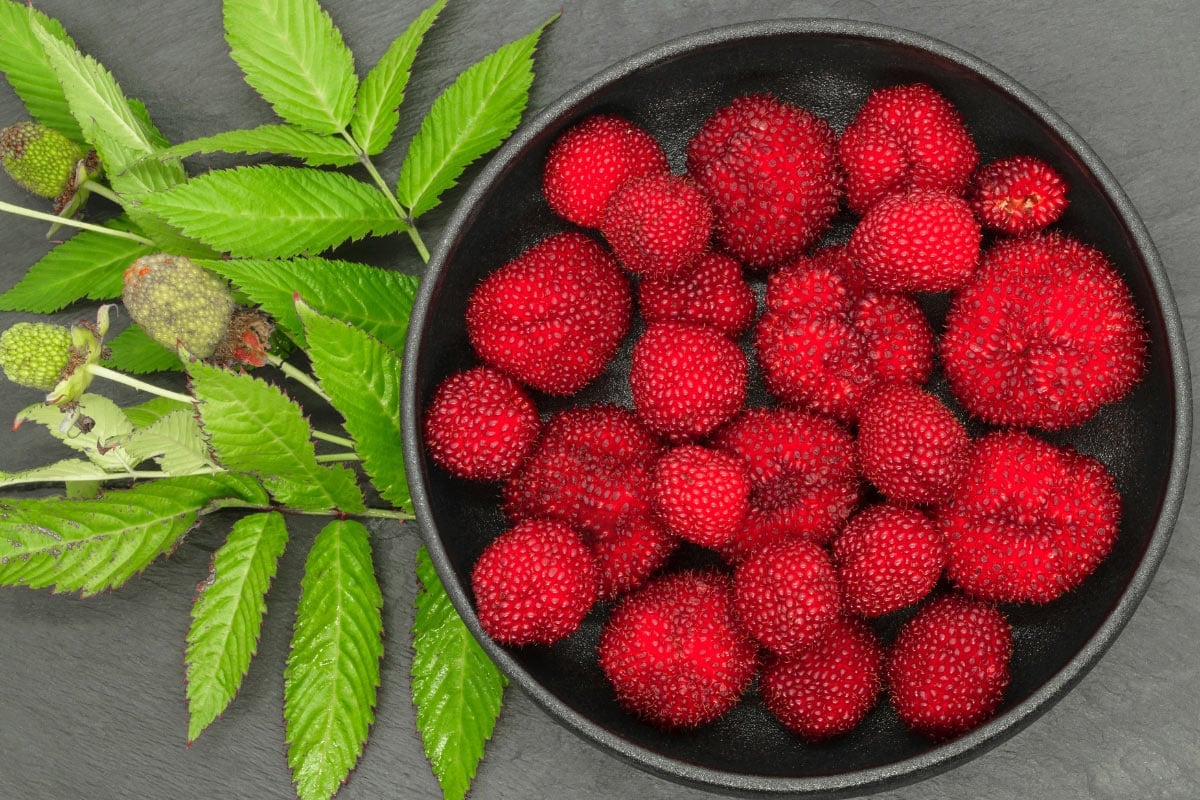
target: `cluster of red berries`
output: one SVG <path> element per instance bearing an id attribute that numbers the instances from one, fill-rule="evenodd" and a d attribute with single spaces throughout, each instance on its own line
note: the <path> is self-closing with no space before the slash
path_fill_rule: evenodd
<path id="1" fill-rule="evenodd" d="M 1101 462 L 1028 433 L 1079 425 L 1128 392 L 1144 370 L 1147 337 L 1129 291 L 1103 254 L 1062 234 L 1043 231 L 1067 208 L 1067 184 L 1050 166 L 1031 156 L 1008 157 L 979 168 L 975 144 L 952 104 L 928 85 L 875 90 L 840 138 L 819 116 L 764 94 L 741 97 L 714 112 L 687 145 L 687 175 L 672 175 L 659 142 L 629 120 L 607 114 L 585 118 L 555 141 L 545 162 L 544 195 L 556 214 L 600 236 L 574 231 L 548 237 L 482 280 L 470 299 L 465 323 L 482 365 L 445 380 L 426 409 L 424 434 L 433 460 L 462 478 L 502 482 L 503 510 L 513 526 L 488 546 L 472 573 L 481 626 L 496 640 L 513 645 L 551 644 L 573 633 L 599 601 L 613 601 L 599 648 L 599 663 L 624 708 L 666 729 L 709 723 L 739 702 L 757 675 L 760 698 L 787 728 L 812 741 L 846 732 L 862 721 L 886 686 L 899 717 L 934 739 L 958 735 L 993 715 L 1008 685 L 1012 632 L 996 602 L 1048 603 L 1081 583 L 1110 551 L 1118 531 L 1121 498 Z M 602 404 L 569 408 L 542 421 L 530 391 L 571 396 L 604 372 L 630 329 L 636 302 L 645 324 L 628 369 L 633 408 Z M 962 410 L 996 429 L 972 441 L 956 413 L 926 388 L 937 359 Z M 658 574 L 681 541 L 715 551 L 714 567 Z M 914 292 L 953 292 L 944 330 L 936 334 L 913 296 Z M 860 219 L 846 244 L 818 246 L 843 202 Z M 890 644 L 881 642 L 869 620 L 921 604 Z M 758 368 L 777 406 L 747 408 L 750 369 Z M 746 269 L 766 278 L 761 314 Z"/>

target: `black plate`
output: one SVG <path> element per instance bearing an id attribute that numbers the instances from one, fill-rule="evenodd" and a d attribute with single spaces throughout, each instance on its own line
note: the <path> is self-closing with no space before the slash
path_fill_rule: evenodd
<path id="1" fill-rule="evenodd" d="M 682 782 L 737 794 L 776 793 L 831 796 L 855 794 L 917 780 L 960 763 L 1022 729 L 1068 691 L 1101 656 L 1133 613 L 1165 551 L 1184 488 L 1190 444 L 1191 402 L 1186 351 L 1176 308 L 1158 255 L 1130 202 L 1092 150 L 1043 103 L 1005 74 L 967 54 L 930 38 L 893 28 L 834 20 L 791 20 L 729 27 L 689 36 L 628 59 L 574 89 L 523 127 L 492 160 L 463 199 L 429 267 L 411 318 L 403 386 L 405 454 L 416 512 L 429 552 L 454 605 L 489 654 L 516 684 L 570 730 L 643 768 Z M 482 277 L 546 235 L 570 227 L 550 213 L 540 193 L 541 170 L 548 147 L 563 130 L 592 112 L 620 113 L 646 128 L 661 141 L 676 172 L 683 171 L 685 143 L 712 111 L 739 94 L 764 90 L 814 111 L 842 130 L 873 87 L 923 81 L 943 92 L 961 111 L 980 149 L 981 162 L 1026 152 L 1051 163 L 1071 184 L 1070 209 L 1056 227 L 1104 251 L 1127 281 L 1148 324 L 1151 342 L 1148 374 L 1132 394 L 1082 427 L 1049 437 L 1101 458 L 1114 474 L 1125 503 L 1121 532 L 1113 553 L 1082 587 L 1047 607 L 1005 607 L 1015 631 L 1013 679 L 998 717 L 963 737 L 938 746 L 906 729 L 883 698 L 862 726 L 846 736 L 814 747 L 783 731 L 753 693 L 729 716 L 696 732 L 665 734 L 620 711 L 596 662 L 595 649 L 607 609 L 595 609 L 580 632 L 554 647 L 514 649 L 498 646 L 481 632 L 469 595 L 470 570 L 479 553 L 504 526 L 497 488 L 458 481 L 430 464 L 423 451 L 419 415 L 438 383 L 450 373 L 476 364 L 465 333 L 464 313 L 469 293 Z M 628 404 L 627 344 L 617 362 L 571 404 L 610 400 Z M 945 309 L 945 297 L 924 300 L 936 328 Z M 844 236 L 853 222 L 848 216 L 835 225 L 833 237 Z M 885 639 L 895 630 L 896 619 L 880 625 Z M 543 412 L 563 406 L 541 397 Z"/>

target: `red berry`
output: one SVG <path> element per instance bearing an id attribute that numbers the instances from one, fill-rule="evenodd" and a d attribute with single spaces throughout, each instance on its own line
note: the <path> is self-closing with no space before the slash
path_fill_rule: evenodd
<path id="1" fill-rule="evenodd" d="M 700 257 L 691 270 L 671 280 L 648 278 L 642 280 L 638 287 L 638 300 L 643 317 L 649 325 L 666 322 L 677 322 L 705 325 L 730 336 L 736 336 L 748 327 L 754 316 L 756 303 L 754 293 L 743 276 L 741 266 L 733 259 L 720 253 L 709 253 Z"/>
<path id="2" fill-rule="evenodd" d="M 938 512 L 937 523 L 949 546 L 948 578 L 967 594 L 1000 602 L 1048 603 L 1083 582 L 1109 553 L 1118 534 L 1121 502 L 1113 479 L 1101 462 L 1066 447 L 1052 445 L 1024 432 L 996 432 L 976 442 L 967 475 L 950 504 Z"/>
<path id="3" fill-rule="evenodd" d="M 928 85 L 913 84 L 876 90 L 871 94 L 858 114 L 846 129 L 838 144 L 838 151 L 846 179 L 846 196 L 850 209 L 861 215 L 886 195 L 926 188 L 961 195 L 978 161 L 977 150 L 958 113 L 948 100 Z"/>
<path id="4" fill-rule="evenodd" d="M 599 227 L 606 204 L 617 189 L 629 179 L 643 175 L 668 173 L 669 165 L 661 147 L 650 134 L 626 119 L 610 115 L 593 115 L 576 124 L 557 139 L 548 154 L 543 177 L 543 191 L 552 210 L 569 221 L 587 227 Z"/>
<path id="5" fill-rule="evenodd" d="M 768 310 L 759 321 L 755 342 L 757 354 L 768 388 L 784 402 L 851 422 L 856 419 L 864 397 L 882 380 L 925 382 L 932 368 L 933 334 L 923 313 L 911 298 L 866 288 L 842 247 L 821 251 L 812 259 L 802 257 L 769 276 L 766 301 Z"/>
<path id="6" fill-rule="evenodd" d="M 1087 422 L 1106 404 L 1120 399 L 1137 383 L 1145 369 L 1147 336 L 1129 289 L 1101 252 L 1059 234 L 1047 233 L 996 243 L 984 258 L 977 278 L 955 297 L 948 314 L 940 351 L 953 394 L 968 412 L 990 424 L 1057 430 Z"/>
<path id="7" fill-rule="evenodd" d="M 652 431 L 675 442 L 703 437 L 734 417 L 744 405 L 748 372 L 745 356 L 736 344 L 715 330 L 701 326 L 676 323 L 664 323 L 649 327 L 634 348 L 630 376 L 633 401 L 638 418 Z"/>
<path id="8" fill-rule="evenodd" d="M 656 580 L 622 601 L 614 610 L 599 644 L 599 662 L 622 707 L 654 724 L 669 729 L 693 728 L 717 719 L 736 705 L 757 671 L 757 648 L 735 623 L 729 579 L 714 572 L 704 573 L 682 572 Z"/>
<path id="9" fill-rule="evenodd" d="M 533 520 L 521 524 L 503 533 L 489 544 L 477 561 L 472 572 L 472 581 L 481 627 L 495 640 L 511 645 L 552 644 L 576 631 L 598 597 L 598 575 L 589 549 L 569 526 L 550 520 Z"/>
<path id="10" fill-rule="evenodd" d="M 530 452 L 537 438 L 540 426 L 537 408 L 522 387 L 509 377 L 488 367 L 477 367 L 449 376 L 437 389 L 426 411 L 424 425 L 426 444 L 434 461 L 457 476 L 475 480 L 500 480 L 514 471 Z"/>
<path id="11" fill-rule="evenodd" d="M 809 741 L 817 741 L 848 732 L 859 725 L 876 702 L 881 689 L 883 651 L 871 628 L 860 620 L 842 617 L 833 622 L 820 641 L 790 658 L 773 658 L 763 667 L 760 688 L 766 706 L 788 729 Z"/>
<path id="12" fill-rule="evenodd" d="M 917 731 L 935 739 L 946 739 L 974 728 L 992 716 L 1000 704 L 1009 682 L 1009 665 L 1012 648 L 1011 628 L 1001 613 L 989 604 L 955 595 L 947 595 L 929 602 L 901 630 L 888 657 L 886 675 L 893 703 L 901 719 Z"/>
<path id="13" fill-rule="evenodd" d="M 660 517 L 671 531 L 682 538 L 706 547 L 721 547 L 736 533 L 748 510 L 751 487 L 745 464 L 733 454 L 693 445 L 683 445 L 666 453 L 656 465 L 653 484 L 655 507 Z"/>
<path id="14" fill-rule="evenodd" d="M 971 205 L 984 227 L 1012 235 L 1022 235 L 1038 231 L 1059 219 L 1067 206 L 1067 184 L 1059 174 L 1045 162 L 1031 156 L 1020 155 L 995 161 L 982 168 L 975 174 L 969 195 Z"/>
<path id="15" fill-rule="evenodd" d="M 796 540 L 789 542 L 779 542 L 763 547 L 752 553 L 738 567 L 734 576 L 734 603 L 740 623 L 758 642 L 780 656 L 791 656 L 818 642 L 840 613 L 840 591 L 835 570 L 824 549 L 812 541 Z"/>
<path id="16" fill-rule="evenodd" d="M 531 457 L 504 485 L 505 513 L 513 522 L 542 516 L 559 520 L 577 529 L 593 549 L 600 573 L 602 597 L 611 598 L 646 579 L 663 564 L 677 542 L 662 525 L 653 519 L 651 482 L 653 467 L 663 447 L 643 428 L 629 410 L 612 406 L 594 406 L 561 411 L 549 421 Z"/>
<path id="17" fill-rule="evenodd" d="M 887 497 L 896 503 L 923 505 L 939 503 L 950 497 L 967 467 L 970 443 L 965 430 L 953 413 L 936 397 L 911 384 L 889 384 L 871 393 L 859 413 L 856 450 L 863 475 Z"/>
<path id="18" fill-rule="evenodd" d="M 685 274 L 708 249 L 713 227 L 713 213 L 705 196 L 690 178 L 663 174 L 652 174 L 629 180 L 614 193 L 606 206 L 600 229 L 620 262 L 633 273 L 648 277 L 671 279 Z"/>
<path id="19" fill-rule="evenodd" d="M 825 544 L 848 518 L 859 497 L 859 483 L 851 435 L 830 419 L 813 414 L 790 410 L 749 409 L 714 437 L 714 444 L 735 454 L 747 462 L 752 486 L 749 514 L 745 525 L 721 551 L 728 561 L 738 562 L 766 542 L 806 538 Z"/>
<path id="20" fill-rule="evenodd" d="M 916 603 L 932 591 L 940 576 L 946 561 L 946 544 L 932 521 L 918 510 L 888 505 L 876 505 L 868 508 L 853 517 L 833 542 L 833 553 L 847 611 L 867 617 L 881 616 Z"/>
<path id="21" fill-rule="evenodd" d="M 615 261 L 594 241 L 581 233 L 562 233 L 545 239 L 488 276 L 474 289 L 468 304 L 466 320 L 469 339 L 482 360 L 534 388 L 551 394 L 570 395 L 600 375 L 627 331 L 633 309 L 629 283 Z"/>
<path id="22" fill-rule="evenodd" d="M 978 263 L 982 231 L 965 200 L 938 191 L 920 190 L 904 195 L 892 195 L 878 201 L 864 215 L 849 241 L 850 253 L 861 266 L 871 284 L 885 290 L 900 291 L 939 292 L 958 288 L 971 279 Z"/>
<path id="23" fill-rule="evenodd" d="M 716 234 L 721 245 L 740 261 L 755 268 L 782 263 L 814 243 L 824 232 L 837 209 L 839 190 L 833 132 L 828 124 L 805 109 L 782 102 L 764 93 L 740 97 L 714 112 L 688 144 L 688 170 L 708 196 L 717 215 Z"/>

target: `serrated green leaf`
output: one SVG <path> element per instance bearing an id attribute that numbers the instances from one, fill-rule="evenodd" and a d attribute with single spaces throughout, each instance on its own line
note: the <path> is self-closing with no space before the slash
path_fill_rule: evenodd
<path id="1" fill-rule="evenodd" d="M 201 257 L 210 258 L 218 256 L 219 252 L 183 234 L 178 228 L 143 206 L 142 199 L 150 193 L 164 191 L 185 182 L 187 176 L 181 161 L 176 158 L 158 155 L 144 158 L 130 165 L 123 172 L 107 176 L 111 187 L 119 196 L 128 216 L 136 223 L 143 234 L 154 241 L 160 251 L 196 258 Z"/>
<path id="2" fill-rule="evenodd" d="M 338 790 L 359 758 L 374 717 L 382 651 L 382 597 L 374 572 L 368 532 L 359 522 L 338 519 L 324 528 L 314 541 L 307 558 L 290 652 L 285 672 L 285 721 L 289 763 L 300 800 L 327 800 Z"/>
<path id="3" fill-rule="evenodd" d="M 0 0 L 0 69 L 33 118 L 42 123 L 59 131 L 77 143 L 84 144 L 84 136 L 70 109 L 57 76 L 42 46 L 34 33 L 34 25 L 39 26 L 51 36 L 69 47 L 74 48 L 74 43 L 59 22 L 17 0 Z"/>
<path id="4" fill-rule="evenodd" d="M 245 130 L 233 130 L 175 145 L 164 152 L 181 158 L 216 152 L 243 153 L 251 154 L 264 153 L 295 157 L 303 160 L 311 166 L 345 166 L 358 162 L 358 157 L 353 147 L 345 140 L 339 137 L 311 133 L 295 126 L 284 124 L 268 124 Z"/>
<path id="5" fill-rule="evenodd" d="M 543 31 L 556 17 L 552 17 L 534 32 L 502 47 L 467 69 L 436 99 L 411 142 L 403 163 L 397 188 L 398 199 L 416 218 L 437 205 L 443 192 L 455 184 L 468 165 L 500 144 L 517 126 L 527 103 L 533 76 L 533 55 Z"/>
<path id="6" fill-rule="evenodd" d="M 32 265 L 18 283 L 0 296 L 0 310 L 53 313 L 81 299 L 106 300 L 119 297 L 122 292 L 122 278 L 124 270 L 134 259 L 155 252 L 153 248 L 124 239 L 84 230 L 54 248 Z M 105 222 L 106 227 L 123 230 L 128 229 L 128 222 Z"/>
<path id="7" fill-rule="evenodd" d="M 71 43 L 64 41 L 40 26 L 35 26 L 33 31 L 58 79 L 71 111 L 84 135 L 85 140 L 94 146 L 110 175 L 121 173 L 133 163 L 153 153 L 154 149 L 151 136 L 131 108 L 128 100 L 111 74 L 94 59 L 79 52 Z"/>
<path id="8" fill-rule="evenodd" d="M 353 440 L 364 469 L 381 496 L 395 506 L 408 509 L 411 503 L 403 460 L 400 415 L 401 358 L 397 353 L 362 330 L 346 323 L 323 316 L 301 302 L 296 306 L 306 329 L 307 349 L 314 373 L 335 408 L 345 419 L 345 428 Z"/>
<path id="9" fill-rule="evenodd" d="M 131 488 L 108 491 L 97 499 L 75 500 L 54 497 L 3 502 L 0 506 L 0 585 L 23 585 L 32 588 L 53 587 L 54 592 L 79 591 L 86 596 L 120 586 L 162 555 L 171 551 L 196 522 L 200 511 L 217 498 L 234 497 L 250 502 L 265 502 L 265 497 L 255 482 L 246 476 L 221 475 L 162 479 L 144 482 Z"/>
<path id="10" fill-rule="evenodd" d="M 63 428 L 64 420 L 69 420 L 57 406 L 42 403 L 30 406 L 19 412 L 14 421 L 14 428 L 26 422 L 33 422 L 45 426 L 49 433 L 71 448 L 84 454 L 90 461 L 108 472 L 131 471 L 137 464 L 118 446 L 111 446 L 111 442 L 127 435 L 133 431 L 133 427 L 121 408 L 108 398 L 98 394 L 86 393 L 79 398 L 77 409 L 79 414 L 90 418 L 92 425 L 86 433 L 74 426 Z"/>
<path id="11" fill-rule="evenodd" d="M 130 110 L 134 116 L 141 124 L 151 144 L 157 149 L 164 149 L 169 147 L 169 141 L 152 121 L 147 107 L 142 101 L 136 98 L 129 98 L 128 103 Z"/>
<path id="12" fill-rule="evenodd" d="M 359 88 L 351 126 L 354 137 L 370 156 L 381 153 L 390 143 L 398 125 L 399 117 L 398 109 L 403 102 L 413 62 L 426 34 L 445 6 L 446 0 L 438 1 L 421 13 L 391 45 L 363 80 Z"/>
<path id="13" fill-rule="evenodd" d="M 370 233 L 382 235 L 405 229 L 381 191 L 343 174 L 305 168 L 261 165 L 209 172 L 169 190 L 144 196 L 143 207 L 180 228 L 186 234 L 237 257 L 262 258 L 282 258 L 304 253 L 318 253 L 347 240 L 358 239 Z"/>
<path id="14" fill-rule="evenodd" d="M 224 0 L 224 28 L 232 57 L 242 70 L 248 83 L 269 103 L 283 120 L 316 133 L 335 134 L 344 129 L 351 117 L 357 85 L 353 57 L 340 32 L 316 0 Z"/>
<path id="15" fill-rule="evenodd" d="M 321 313 L 356 325 L 398 352 L 403 351 L 412 306 L 419 280 L 415 277 L 362 264 L 312 257 L 277 261 L 242 259 L 198 261 L 205 267 L 227 278 L 275 319 L 277 324 L 303 344 L 304 330 L 294 305 L 294 296 L 298 294 L 308 304 Z"/>
<path id="16" fill-rule="evenodd" d="M 219 462 L 229 469 L 253 473 L 261 477 L 266 488 L 282 504 L 308 510 L 338 509 L 350 513 L 364 510 L 364 503 L 353 472 L 341 466 L 329 467 L 317 463 L 309 425 L 300 408 L 276 387 L 250 375 L 235 373 L 194 361 L 189 367 L 192 389 L 197 399 L 201 425 Z"/>
<path id="17" fill-rule="evenodd" d="M 193 406 L 165 397 L 154 397 L 145 402 L 134 406 L 125 407 L 123 410 L 130 422 L 137 428 L 143 428 L 173 412 L 181 410 L 191 410 Z"/>
<path id="18" fill-rule="evenodd" d="M 144 374 L 167 371 L 181 371 L 183 366 L 177 354 L 169 350 L 154 340 L 136 323 L 131 323 L 127 328 L 107 343 L 111 351 L 110 357 L 103 362 L 105 366 L 125 372 L 136 374 Z"/>
<path id="19" fill-rule="evenodd" d="M 193 474 L 213 469 L 216 465 L 211 460 L 207 445 L 194 411 L 190 409 L 180 409 L 169 413 L 152 423 L 110 443 L 120 445 L 132 461 L 137 464 L 154 458 L 162 471 L 176 475 Z"/>
<path id="20" fill-rule="evenodd" d="M 189 712 L 188 741 L 194 741 L 207 726 L 225 710 L 236 694 L 256 652 L 263 618 L 266 611 L 265 597 L 287 543 L 287 531 L 283 516 L 275 512 L 248 515 L 235 523 L 226 540 L 214 555 L 207 580 L 202 584 L 191 614 L 192 620 L 187 636 L 186 665 L 186 691 Z"/>
<path id="21" fill-rule="evenodd" d="M 421 546 L 417 559 L 417 573 L 421 586 L 416 602 L 416 615 L 413 628 L 412 694 L 417 713 L 417 725 L 426 754 L 446 800 L 461 800 L 466 795 L 500 711 L 506 679 L 480 647 L 453 607 L 425 549 Z"/>
<path id="22" fill-rule="evenodd" d="M 80 481 L 99 481 L 113 479 L 114 475 L 88 460 L 82 459 L 65 459 L 48 465 L 14 473 L 0 472 L 0 488 L 26 484 L 47 483 L 68 483 Z"/>

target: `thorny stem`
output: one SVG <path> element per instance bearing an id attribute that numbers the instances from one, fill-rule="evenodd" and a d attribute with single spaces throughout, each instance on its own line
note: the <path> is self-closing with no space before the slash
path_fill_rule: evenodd
<path id="1" fill-rule="evenodd" d="M 123 205 L 120 197 L 106 186 L 98 182 L 91 180 L 85 180 L 80 184 L 78 188 L 87 191 L 105 198 L 115 203 Z"/>
<path id="2" fill-rule="evenodd" d="M 70 226 L 136 242 L 151 247 L 155 246 L 154 242 L 137 234 L 51 214 L 0 201 L 0 211 L 52 223 Z"/>
<path id="3" fill-rule="evenodd" d="M 124 374 L 99 365 L 88 365 L 87 368 L 93 376 L 100 377 L 138 389 L 156 395 L 188 404 L 194 403 L 194 398 L 187 395 L 161 388 Z"/>
<path id="4" fill-rule="evenodd" d="M 360 517 L 390 519 L 401 521 L 410 521 L 414 519 L 412 515 L 399 511 L 389 509 L 369 508 L 361 512 L 347 513 L 335 509 L 321 510 L 305 510 L 276 505 L 251 503 L 234 498 L 223 498 L 210 503 L 206 508 L 201 510 L 200 514 L 207 514 L 226 509 L 239 509 L 259 511 L 277 511 L 281 513 L 316 516 L 339 517 Z"/>
<path id="5" fill-rule="evenodd" d="M 357 153 L 359 160 L 377 186 L 387 199 L 395 211 L 399 219 L 405 223 L 408 234 L 423 262 L 427 264 L 430 259 L 430 253 L 418 231 L 415 225 L 415 220 L 410 212 L 404 208 L 378 171 L 365 149 L 347 131 L 343 130 L 341 135 Z"/>
<path id="6" fill-rule="evenodd" d="M 312 430 L 311 434 L 313 438 L 349 448 L 354 448 L 354 443 L 349 439 L 321 432 L 317 430 Z"/>
<path id="7" fill-rule="evenodd" d="M 284 375 L 293 379 L 305 386 L 327 402 L 331 402 L 330 398 L 310 375 L 286 361 L 276 355 L 268 354 L 266 358 L 267 362 L 279 369 Z"/>

